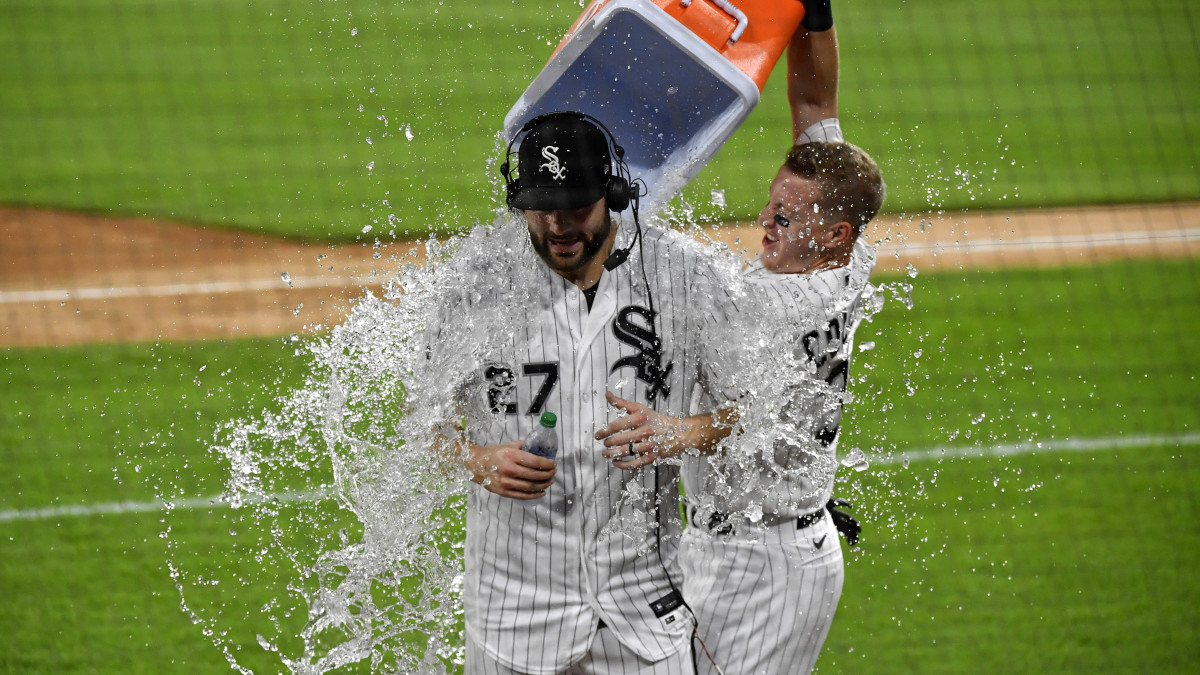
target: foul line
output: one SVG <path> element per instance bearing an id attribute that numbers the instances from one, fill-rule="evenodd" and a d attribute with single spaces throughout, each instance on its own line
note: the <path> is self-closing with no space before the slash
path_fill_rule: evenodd
<path id="1" fill-rule="evenodd" d="M 73 289 L 52 289 L 32 291 L 12 291 L 0 292 L 0 304 L 4 304 L 82 300 L 103 300 L 140 297 L 175 297 L 189 295 L 206 295 L 245 292 L 284 291 L 309 288 L 344 287 L 353 285 L 353 278 L 317 279 L 293 278 L 289 283 L 275 277 L 270 279 L 235 281 L 224 281 L 117 287 L 97 287 Z"/>
<path id="2" fill-rule="evenodd" d="M 1119 449 L 1152 445 L 1170 445 L 1183 446 L 1200 444 L 1200 432 L 1171 435 L 1138 435 L 1109 438 L 1087 439 L 1073 439 L 1023 442 L 1015 444 L 980 447 L 945 446 L 927 449 L 897 453 L 882 457 L 868 458 L 870 463 L 876 465 L 891 465 L 945 458 L 978 458 L 1011 456 L 1044 452 L 1078 452 Z"/>
<path id="3" fill-rule="evenodd" d="M 950 458 L 979 458 L 1012 456 L 1037 453 L 1098 451 L 1157 445 L 1187 446 L 1200 444 L 1200 432 L 1169 435 L 1140 435 L 1112 438 L 1035 441 L 983 447 L 941 447 L 898 453 L 881 457 L 868 457 L 869 465 L 884 466 Z M 231 508 L 228 500 L 221 496 L 202 498 L 190 498 L 171 501 L 158 500 L 142 502 L 128 501 L 91 505 L 76 505 L 0 511 L 0 522 L 39 520 L 66 517 L 82 517 L 105 514 L 119 514 L 219 508 Z M 322 501 L 336 496 L 333 488 L 323 488 L 315 491 L 285 492 L 263 497 L 246 497 L 241 505 L 250 505 L 267 502 L 278 503 Z"/>
<path id="4" fill-rule="evenodd" d="M 155 512 L 180 509 L 189 510 L 212 508 L 231 508 L 230 502 L 223 496 L 202 497 L 173 500 L 158 500 L 142 502 L 126 501 L 92 505 L 77 505 L 40 508 L 36 509 L 0 511 L 0 522 L 23 520 L 36 520 L 60 517 Z M 244 506 L 269 502 L 274 503 L 310 502 L 332 498 L 335 494 L 333 488 L 323 488 L 315 491 L 293 492 L 289 491 L 268 496 L 248 496 L 240 503 Z"/>

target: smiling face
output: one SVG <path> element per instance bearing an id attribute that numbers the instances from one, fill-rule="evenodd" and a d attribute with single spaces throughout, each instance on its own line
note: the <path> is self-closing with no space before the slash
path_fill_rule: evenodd
<path id="1" fill-rule="evenodd" d="M 535 250 L 550 268 L 565 278 L 584 288 L 588 288 L 599 280 L 604 260 L 611 251 L 616 232 L 603 198 L 595 203 L 574 209 L 548 211 L 524 210 L 532 245 Z"/>
<path id="2" fill-rule="evenodd" d="M 799 176 L 786 167 L 781 168 L 771 185 L 769 202 L 760 213 L 759 222 L 764 228 L 762 263 L 767 270 L 777 273 L 807 273 L 838 263 L 843 255 L 844 241 L 850 237 L 850 225 L 844 222 L 827 225 L 820 210 L 821 191 L 816 181 Z"/>

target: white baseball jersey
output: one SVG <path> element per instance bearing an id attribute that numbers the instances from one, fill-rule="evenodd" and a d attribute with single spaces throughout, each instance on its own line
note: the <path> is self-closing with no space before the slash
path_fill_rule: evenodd
<path id="1" fill-rule="evenodd" d="M 684 484 L 697 521 L 690 524 L 681 544 L 680 557 L 685 579 L 684 596 L 696 614 L 701 637 L 724 673 L 759 674 L 810 673 L 830 628 L 845 578 L 839 536 L 824 506 L 831 496 L 836 468 L 836 446 L 854 334 L 863 316 L 862 297 L 870 291 L 868 278 L 876 260 L 872 248 L 859 239 L 848 266 L 804 275 L 772 274 L 756 262 L 746 273 L 749 289 L 764 302 L 754 309 L 770 325 L 768 346 L 790 344 L 823 385 L 790 387 L 791 395 L 779 409 L 780 423 L 804 443 L 777 438 L 768 450 L 752 453 L 758 464 L 747 472 L 725 466 L 715 472 L 717 460 L 691 457 L 684 462 Z M 733 533 L 708 532 L 705 521 L 715 511 L 729 517 Z M 800 515 L 822 513 L 816 522 L 801 528 Z M 750 525 L 745 515 L 762 513 L 760 527 Z M 701 673 L 717 673 L 711 662 L 701 659 Z"/>
<path id="2" fill-rule="evenodd" d="M 863 315 L 861 299 L 870 289 L 868 278 L 875 265 L 875 251 L 861 239 L 856 242 L 849 265 L 805 275 L 770 273 L 756 260 L 746 272 L 747 290 L 759 300 L 755 309 L 776 344 L 792 344 L 800 361 L 812 363 L 815 377 L 829 386 L 795 386 L 779 411 L 782 419 L 798 437 L 817 441 L 801 443 L 777 440 L 770 452 L 758 452 L 758 476 L 739 473 L 723 465 L 720 479 L 728 484 L 721 489 L 714 485 L 713 459 L 689 457 L 684 461 L 683 478 L 685 489 L 694 505 L 710 498 L 713 509 L 732 515 L 753 507 L 755 513 L 785 517 L 798 517 L 821 509 L 831 496 L 836 466 L 836 449 L 841 417 L 841 396 L 845 392 L 855 333 Z"/>
<path id="3" fill-rule="evenodd" d="M 510 337 L 488 347 L 473 400 L 487 409 L 467 431 L 472 443 L 493 445 L 527 438 L 542 411 L 557 413 L 560 445 L 554 482 L 541 499 L 525 501 L 502 498 L 473 483 L 468 491 L 465 598 L 467 638 L 496 662 L 525 673 L 558 673 L 585 655 L 602 620 L 624 645 L 646 660 L 657 661 L 688 647 L 691 620 L 671 596 L 682 583 L 675 556 L 681 529 L 677 500 L 677 468 L 666 464 L 629 471 L 614 468 L 593 434 L 623 413 L 607 406 L 605 391 L 673 415 L 686 415 L 694 387 L 709 387 L 700 363 L 703 326 L 713 322 L 725 285 L 703 246 L 679 233 L 647 227 L 643 233 L 646 283 L 637 246 L 626 263 L 602 275 L 590 312 L 583 291 L 545 266 L 532 252 L 510 253 L 511 264 L 537 267 L 526 303 L 508 308 L 518 320 Z M 632 239 L 633 227 L 619 223 L 618 243 Z M 466 297 L 456 312 L 477 312 L 476 300 Z M 493 270 L 495 284 L 506 281 Z M 646 285 L 653 297 L 653 315 Z"/>

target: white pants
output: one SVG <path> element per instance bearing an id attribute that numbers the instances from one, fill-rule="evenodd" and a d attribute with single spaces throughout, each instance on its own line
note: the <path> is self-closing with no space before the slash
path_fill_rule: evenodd
<path id="1" fill-rule="evenodd" d="M 763 529 L 761 534 L 710 535 L 700 527 L 689 527 L 684 533 L 678 555 L 684 575 L 683 595 L 697 616 L 699 633 L 713 660 L 726 675 L 774 675 L 811 673 L 829 630 L 844 584 L 844 564 L 838 532 L 827 512 L 817 523 L 797 531 L 795 520 Z M 718 672 L 698 646 L 699 673 L 714 674 Z"/>
<path id="2" fill-rule="evenodd" d="M 690 650 L 686 643 L 675 654 L 657 662 L 647 661 L 620 643 L 613 631 L 603 626 L 597 632 L 587 653 L 582 660 L 562 671 L 562 675 L 690 675 L 694 672 Z M 523 671 L 515 670 L 502 665 L 468 637 L 467 643 L 465 675 L 524 675 Z"/>

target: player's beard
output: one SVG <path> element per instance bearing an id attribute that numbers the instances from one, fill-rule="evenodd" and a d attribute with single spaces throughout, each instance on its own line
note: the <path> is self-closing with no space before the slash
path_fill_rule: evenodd
<path id="1" fill-rule="evenodd" d="M 537 233 L 531 228 L 529 233 L 532 245 L 537 253 L 550 268 L 569 279 L 573 279 L 576 272 L 580 271 L 600 253 L 609 238 L 613 225 L 611 215 L 605 209 L 602 224 L 594 231 L 580 230 L 578 234 L 583 243 L 582 249 L 578 254 L 568 257 L 555 255 L 550 249 L 548 236 Z"/>

